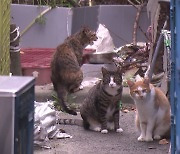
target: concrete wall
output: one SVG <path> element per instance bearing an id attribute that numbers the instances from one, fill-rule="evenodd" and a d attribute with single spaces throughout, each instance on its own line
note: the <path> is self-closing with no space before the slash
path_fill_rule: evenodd
<path id="1" fill-rule="evenodd" d="M 137 10 L 132 6 L 126 6 L 120 5 L 122 6 L 115 6 L 115 5 L 111 7 L 105 6 L 100 7 L 99 22 L 100 22 L 106 25 L 106 26 L 109 30 L 114 41 L 115 46 L 123 45 L 127 43 L 132 43 L 132 39 L 133 27 L 136 15 Z M 149 20 L 148 20 L 146 11 L 142 11 L 142 15 L 141 13 L 139 24 L 140 26 L 143 30 L 145 33 L 147 30 L 147 28 L 150 24 Z M 138 41 L 142 41 L 146 39 L 145 38 L 144 34 L 140 31 L 138 29 L 137 35 L 137 39 Z"/>
<path id="2" fill-rule="evenodd" d="M 99 6 L 95 6 L 93 7 L 89 7 L 75 8 L 73 9 L 72 26 L 72 34 L 74 33 L 84 25 L 88 26 L 94 30 L 97 30 L 99 22 Z"/>
<path id="3" fill-rule="evenodd" d="M 44 24 L 35 23 L 22 37 L 20 43 L 21 47 L 46 48 L 55 48 L 58 44 L 63 42 L 66 37 L 78 31 L 82 26 L 86 25 L 93 29 L 93 30 L 97 30 L 99 23 L 105 24 L 109 30 L 114 42 L 115 46 L 118 47 L 127 43 L 132 43 L 132 38 L 133 26 L 136 14 L 136 9 L 131 6 L 127 6 L 115 5 L 111 6 L 105 5 L 101 5 L 103 6 L 98 6 L 78 8 L 56 8 L 50 11 L 44 16 L 46 20 Z M 26 28 L 31 21 L 41 12 L 47 8 L 46 6 L 42 7 L 25 5 L 11 5 L 11 15 L 12 19 L 11 22 L 16 24 L 20 27 L 20 31 Z M 141 15 L 139 24 L 145 33 L 147 28 L 150 24 L 149 20 L 148 20 L 146 11 L 143 11 Z M 145 38 L 142 32 L 138 31 L 137 40 L 140 41 L 144 41 Z"/>
<path id="4" fill-rule="evenodd" d="M 115 46 L 118 47 L 127 43 L 132 43 L 132 39 L 133 27 L 136 15 L 136 9 L 132 6 L 126 5 L 128 6 L 122 5 L 110 5 L 112 6 L 106 5 L 101 5 L 99 6 L 90 7 L 82 8 L 77 8 L 73 10 L 72 33 L 76 32 L 83 24 L 85 25 L 89 25 L 91 28 L 96 29 L 98 28 L 98 24 L 101 23 L 105 25 L 109 30 L 114 42 Z M 147 13 L 145 8 L 141 14 L 140 18 L 139 25 L 145 33 L 147 31 L 147 27 L 150 25 L 150 21 L 147 17 Z M 137 36 L 137 40 L 140 41 L 145 41 L 146 39 L 143 33 L 139 30 L 138 29 Z"/>
<path id="5" fill-rule="evenodd" d="M 26 48 L 30 47 L 37 48 L 53 48 L 57 46 L 60 42 L 63 42 L 66 37 L 71 34 L 72 10 L 68 8 L 55 8 L 50 11 L 46 14 L 45 15 L 45 24 L 42 24 L 36 23 L 22 36 L 21 41 L 20 43 L 21 47 L 26 47 Z M 18 26 L 20 27 L 20 31 L 22 32 L 31 22 L 34 19 L 44 10 L 48 8 L 49 7 L 41 7 L 26 5 L 12 5 L 11 7 L 11 11 L 12 23 L 14 23 Z"/>

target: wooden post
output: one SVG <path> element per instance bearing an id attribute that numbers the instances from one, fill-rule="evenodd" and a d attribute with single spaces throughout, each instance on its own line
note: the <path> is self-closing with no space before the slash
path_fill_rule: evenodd
<path id="1" fill-rule="evenodd" d="M 18 28 L 15 24 L 11 24 L 10 27 L 10 61 L 11 59 L 10 66 L 10 71 L 12 74 L 13 75 L 18 75 L 16 76 L 22 75 L 21 63 L 20 58 L 20 52 L 19 41 L 20 37 L 19 26 Z"/>

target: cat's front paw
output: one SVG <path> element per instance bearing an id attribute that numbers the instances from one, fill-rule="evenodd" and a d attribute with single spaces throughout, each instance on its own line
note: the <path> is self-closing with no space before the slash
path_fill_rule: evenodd
<path id="1" fill-rule="evenodd" d="M 84 89 L 84 87 L 85 86 L 81 85 L 78 87 L 73 89 L 72 92 L 74 93 Z"/>
<path id="2" fill-rule="evenodd" d="M 79 90 L 83 90 L 84 88 L 83 84 L 82 86 L 81 84 L 79 87 Z"/>
<path id="3" fill-rule="evenodd" d="M 145 141 L 145 137 L 141 136 L 139 136 L 137 140 L 141 142 Z"/>
<path id="4" fill-rule="evenodd" d="M 156 140 L 160 140 L 161 138 L 161 136 L 159 135 L 155 135 L 154 138 Z"/>
<path id="5" fill-rule="evenodd" d="M 103 129 L 102 131 L 101 129 L 101 133 L 106 134 L 108 133 L 108 130 L 107 129 Z"/>
<path id="6" fill-rule="evenodd" d="M 151 137 L 146 137 L 145 141 L 148 142 L 154 141 L 153 140 L 153 138 Z"/>
<path id="7" fill-rule="evenodd" d="M 95 127 L 93 130 L 97 132 L 100 132 L 101 130 L 101 128 L 99 127 Z"/>
<path id="8" fill-rule="evenodd" d="M 121 128 L 119 128 L 115 131 L 118 133 L 122 133 L 123 131 L 123 129 Z"/>

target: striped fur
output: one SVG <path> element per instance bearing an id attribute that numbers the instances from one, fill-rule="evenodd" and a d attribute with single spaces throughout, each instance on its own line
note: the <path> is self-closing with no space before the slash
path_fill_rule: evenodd
<path id="1" fill-rule="evenodd" d="M 67 100 L 67 96 L 69 93 L 77 91 L 79 88 L 83 79 L 83 73 L 81 69 L 82 61 L 83 49 L 89 44 L 93 44 L 93 41 L 97 40 L 97 38 L 95 32 L 91 31 L 89 28 L 85 27 L 75 34 L 67 38 L 62 44 L 58 46 L 54 55 L 51 62 L 51 78 L 54 88 L 54 89 L 57 93 L 59 103 L 64 111 L 68 113 L 73 115 L 77 115 L 77 113 L 73 110 L 68 108 L 66 104 Z"/>
<path id="2" fill-rule="evenodd" d="M 117 132 L 122 132 L 122 130 L 119 126 L 119 103 L 121 99 L 122 93 L 122 74 L 120 68 L 115 71 L 109 71 L 104 68 L 102 68 L 103 79 L 89 91 L 88 95 L 84 101 L 80 109 L 80 113 L 83 120 L 83 125 L 85 129 L 89 129 L 95 131 L 101 131 L 101 133 L 107 133 L 109 129 L 110 130 L 114 130 Z"/>
<path id="3" fill-rule="evenodd" d="M 57 122 L 57 124 L 68 125 L 72 125 L 83 126 L 83 120 L 81 119 L 58 119 Z"/>

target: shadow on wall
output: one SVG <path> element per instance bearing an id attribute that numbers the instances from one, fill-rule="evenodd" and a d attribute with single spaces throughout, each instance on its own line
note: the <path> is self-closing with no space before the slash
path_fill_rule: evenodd
<path id="1" fill-rule="evenodd" d="M 88 7 L 76 8 L 66 8 L 62 7 L 53 9 L 49 11 L 43 16 L 37 20 L 35 22 L 26 32 L 22 35 L 20 45 L 23 48 L 55 48 L 59 44 L 63 42 L 66 37 L 76 32 L 83 26 L 88 26 L 94 30 L 97 30 L 99 23 L 103 24 L 107 27 L 111 35 L 116 48 L 130 42 L 131 44 L 132 40 L 133 26 L 135 19 L 137 10 L 133 6 L 115 5 L 101 5 L 99 6 Z M 11 4 L 11 23 L 14 23 L 20 27 L 20 31 L 23 32 L 38 15 L 49 8 L 46 6 L 38 7 L 40 6 L 21 5 Z M 146 9 L 143 10 L 140 17 L 139 25 L 143 31 L 138 30 L 137 35 L 137 41 L 146 41 L 143 33 L 146 32 L 147 28 L 150 24 L 150 22 L 147 16 Z"/>

